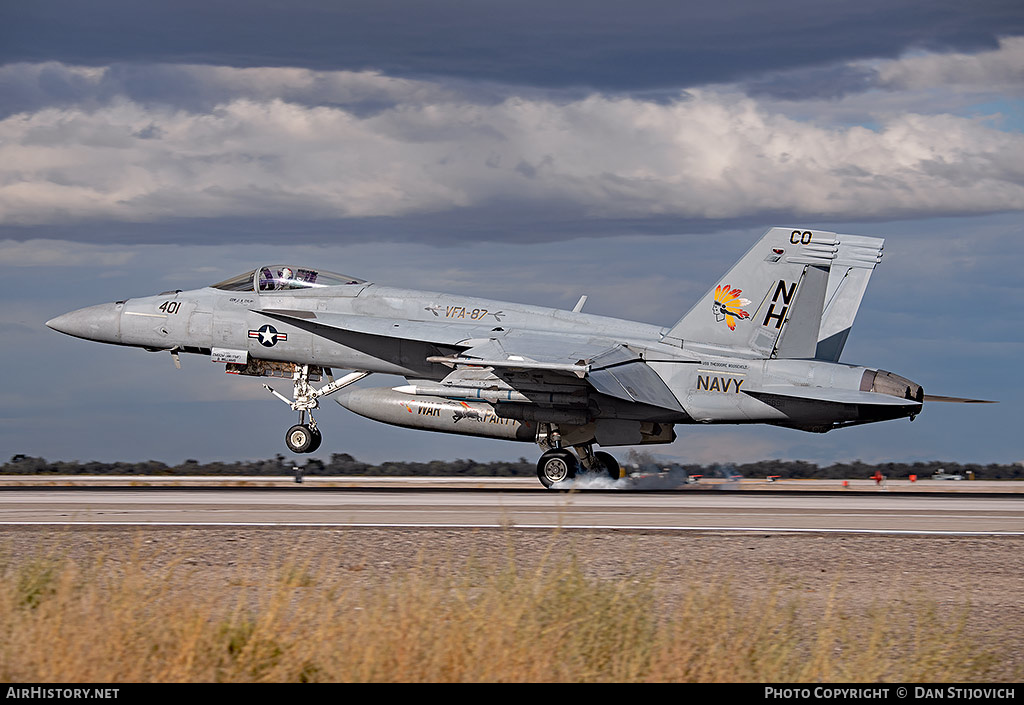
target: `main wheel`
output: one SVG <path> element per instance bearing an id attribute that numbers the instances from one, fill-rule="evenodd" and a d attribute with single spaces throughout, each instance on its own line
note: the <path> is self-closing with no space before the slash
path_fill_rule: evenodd
<path id="1" fill-rule="evenodd" d="M 599 451 L 594 454 L 596 459 L 605 470 L 609 477 L 614 480 L 620 479 L 621 475 L 621 469 L 619 464 L 615 458 L 610 453 Z"/>
<path id="2" fill-rule="evenodd" d="M 313 446 L 315 435 L 308 425 L 302 424 L 297 424 L 288 429 L 286 436 L 286 443 L 289 449 L 295 453 L 305 453 L 310 452 Z"/>
<path id="3" fill-rule="evenodd" d="M 537 469 L 537 475 L 543 485 L 548 488 L 557 483 L 574 478 L 578 469 L 578 462 L 575 455 L 566 449 L 553 449 L 544 453 L 538 462 Z"/>

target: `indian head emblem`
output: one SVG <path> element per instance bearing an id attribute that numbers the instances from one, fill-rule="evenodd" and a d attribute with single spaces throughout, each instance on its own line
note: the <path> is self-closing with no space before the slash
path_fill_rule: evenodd
<path id="1" fill-rule="evenodd" d="M 740 296 L 741 290 L 732 288 L 728 285 L 719 285 L 715 291 L 713 306 L 713 312 L 717 322 L 725 321 L 731 330 L 735 330 L 737 318 L 742 319 L 748 319 L 751 315 L 741 308 L 748 305 L 752 302 Z"/>

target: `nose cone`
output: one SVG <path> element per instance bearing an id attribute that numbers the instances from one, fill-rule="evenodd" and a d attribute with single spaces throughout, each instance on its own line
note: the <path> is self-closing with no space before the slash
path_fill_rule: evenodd
<path id="1" fill-rule="evenodd" d="M 89 307 L 73 311 L 57 317 L 46 322 L 47 326 L 52 329 L 72 336 L 94 341 L 114 343 L 120 342 L 120 305 L 109 303 Z"/>

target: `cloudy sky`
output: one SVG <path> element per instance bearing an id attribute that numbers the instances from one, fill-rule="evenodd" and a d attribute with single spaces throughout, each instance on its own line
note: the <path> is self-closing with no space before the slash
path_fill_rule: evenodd
<path id="1" fill-rule="evenodd" d="M 670 326 L 768 226 L 794 226 L 886 237 L 885 249 L 843 360 L 888 369 L 920 382 L 929 393 L 1000 399 L 996 406 L 931 405 L 919 418 L 814 435 L 776 428 L 678 428 L 679 441 L 656 452 L 698 462 L 769 459 L 1024 461 L 1019 429 L 1024 379 L 1024 10 L 1019 1 L 886 1 L 748 0 L 714 3 L 584 0 L 501 2 L 455 0 L 273 1 L 37 0 L 0 6 L 0 456 L 27 453 L 53 459 L 232 459 L 268 457 L 284 451 L 283 436 L 294 415 L 253 380 L 224 375 L 221 367 L 189 355 L 177 372 L 168 356 L 80 341 L 46 330 L 43 321 L 80 306 L 208 284 L 271 261 L 305 262 L 379 282 L 568 308 L 587 293 L 587 311 Z M 533 446 L 396 429 L 361 419 L 331 403 L 319 413 L 326 438 L 319 455 L 345 451 L 364 460 L 536 457 Z"/>

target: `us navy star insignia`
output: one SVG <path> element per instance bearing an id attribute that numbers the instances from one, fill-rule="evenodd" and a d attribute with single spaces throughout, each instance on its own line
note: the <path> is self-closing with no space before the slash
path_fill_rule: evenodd
<path id="1" fill-rule="evenodd" d="M 283 341 L 287 340 L 287 334 L 278 332 L 272 325 L 266 324 L 256 330 L 248 330 L 248 338 L 255 338 L 259 339 L 260 344 L 266 347 L 273 347 L 279 340 Z"/>

